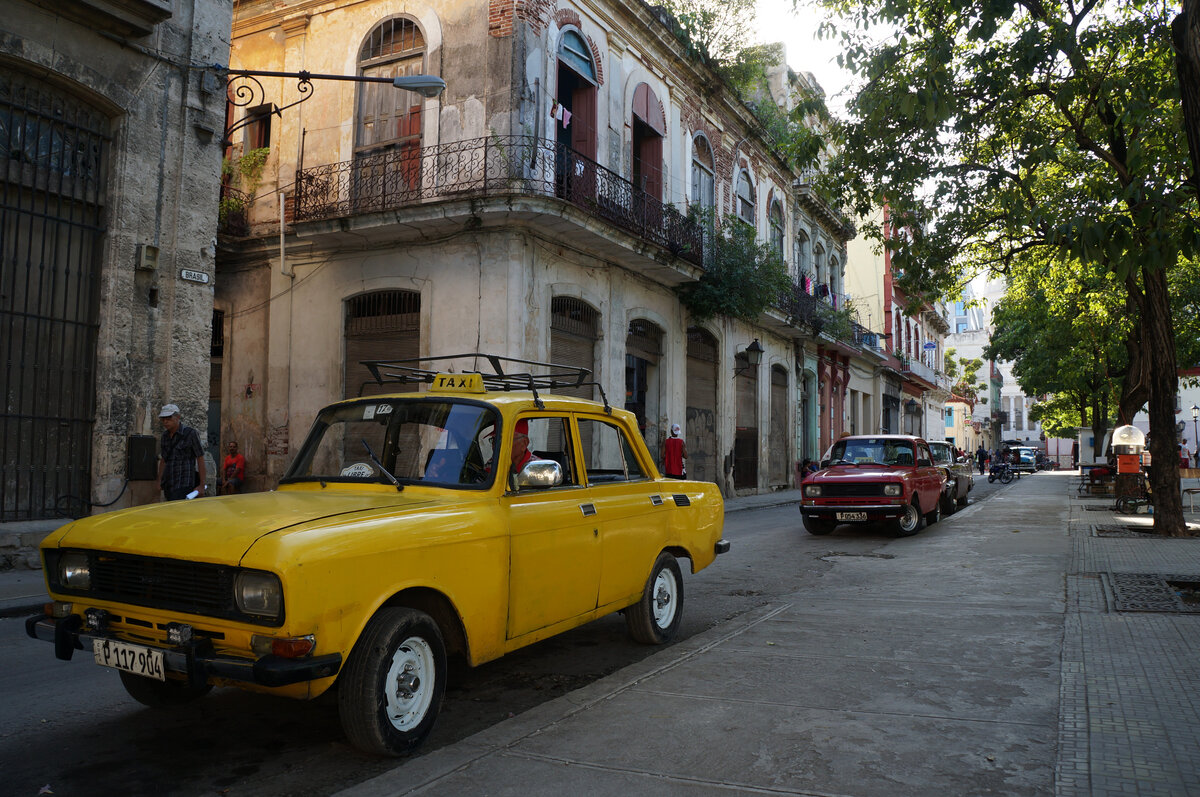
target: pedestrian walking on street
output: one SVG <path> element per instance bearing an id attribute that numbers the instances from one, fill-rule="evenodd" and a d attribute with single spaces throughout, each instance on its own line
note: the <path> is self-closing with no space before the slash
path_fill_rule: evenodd
<path id="1" fill-rule="evenodd" d="M 671 436 L 664 441 L 662 457 L 664 466 L 664 473 L 668 478 L 683 479 L 686 475 L 685 461 L 688 455 L 685 443 L 680 436 L 681 428 L 679 424 L 673 424 L 671 428 Z"/>
<path id="2" fill-rule="evenodd" d="M 979 470 L 979 474 L 982 475 L 985 473 L 985 467 L 988 455 L 981 443 L 976 452 L 977 465 Z"/>
<path id="3" fill-rule="evenodd" d="M 205 491 L 206 473 L 203 447 L 195 429 L 182 425 L 180 410 L 176 404 L 165 404 L 158 415 L 164 429 L 160 442 L 160 457 L 158 471 L 158 480 L 167 501 L 203 496 Z"/>

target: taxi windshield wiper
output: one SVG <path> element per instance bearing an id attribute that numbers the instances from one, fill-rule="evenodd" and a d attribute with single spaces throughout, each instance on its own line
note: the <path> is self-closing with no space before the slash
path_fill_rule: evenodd
<path id="1" fill-rule="evenodd" d="M 396 487 L 398 492 L 403 490 L 403 486 L 396 477 L 387 470 L 383 464 L 375 454 L 366 439 L 362 437 L 361 441 L 365 448 L 370 459 L 379 467 L 381 471 Z"/>

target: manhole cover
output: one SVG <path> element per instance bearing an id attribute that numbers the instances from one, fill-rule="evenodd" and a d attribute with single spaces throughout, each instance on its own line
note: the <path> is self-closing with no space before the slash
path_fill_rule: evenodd
<path id="1" fill-rule="evenodd" d="M 1158 536 L 1151 530 L 1146 527 L 1132 526 L 1123 524 L 1119 525 L 1107 524 L 1093 524 L 1093 536 L 1104 537 L 1143 538 L 1152 538 Z"/>
<path id="2" fill-rule="evenodd" d="M 1200 613 L 1200 575 L 1144 574 L 1110 573 L 1110 580 L 1114 593 L 1116 610 L 1131 612 L 1173 612 Z"/>

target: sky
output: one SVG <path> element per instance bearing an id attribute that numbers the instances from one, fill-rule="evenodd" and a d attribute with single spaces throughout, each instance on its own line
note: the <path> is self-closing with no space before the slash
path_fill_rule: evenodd
<path id="1" fill-rule="evenodd" d="M 852 76 L 838 67 L 835 61 L 838 51 L 835 41 L 816 38 L 817 29 L 822 19 L 821 12 L 810 7 L 802 0 L 798 8 L 793 9 L 793 0 L 757 0 L 757 33 L 760 43 L 782 41 L 786 48 L 788 65 L 796 72 L 811 72 L 825 91 L 831 110 L 840 111 L 845 107 L 845 98 L 836 96 L 847 87 Z"/>

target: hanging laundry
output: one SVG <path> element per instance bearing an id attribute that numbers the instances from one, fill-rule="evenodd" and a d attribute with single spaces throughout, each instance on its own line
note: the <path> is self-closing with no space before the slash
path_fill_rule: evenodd
<path id="1" fill-rule="evenodd" d="M 563 127 L 565 128 L 569 125 L 570 121 L 572 115 L 570 111 L 563 109 L 562 118 L 561 116 Z"/>

